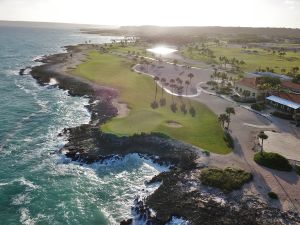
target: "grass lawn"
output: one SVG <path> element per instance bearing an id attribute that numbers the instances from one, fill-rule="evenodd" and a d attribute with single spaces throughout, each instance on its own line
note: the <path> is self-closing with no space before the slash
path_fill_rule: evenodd
<path id="1" fill-rule="evenodd" d="M 149 104 L 154 100 L 155 90 L 155 84 L 152 78 L 147 76 L 136 73 L 131 71 L 131 62 L 124 58 L 108 54 L 103 54 L 96 52 L 91 52 L 88 61 L 78 66 L 73 72 L 74 75 L 80 76 L 99 84 L 114 87 L 120 91 L 120 101 L 127 103 L 130 110 L 129 116 L 122 118 L 114 118 L 102 126 L 102 131 L 113 133 L 119 135 L 131 135 L 135 133 L 146 132 L 161 132 L 173 138 L 178 139 L 210 151 L 223 154 L 228 153 L 231 151 L 224 140 L 224 133 L 217 120 L 217 116 L 204 105 L 193 101 L 189 103 L 184 99 L 187 105 L 191 104 L 196 109 L 196 114 L 194 118 L 189 114 L 184 115 L 179 109 L 175 114 L 170 110 L 171 96 L 164 93 L 168 104 L 164 107 L 160 107 L 157 109 L 152 109 Z M 173 128 L 169 126 L 167 122 L 171 120 L 181 124 L 181 128 Z M 161 89 L 158 90 L 158 100 L 159 100 Z"/>
<path id="2" fill-rule="evenodd" d="M 248 53 L 241 48 L 236 47 L 214 46 L 208 47 L 213 51 L 216 58 L 212 59 L 201 55 L 195 50 L 191 53 L 187 51 L 187 48 L 183 48 L 182 52 L 184 56 L 197 60 L 206 62 L 212 64 L 218 63 L 219 56 L 225 56 L 228 58 L 236 58 L 239 60 L 244 60 L 247 64 L 242 68 L 247 72 L 255 72 L 259 68 L 265 69 L 267 67 L 273 68 L 276 73 L 282 73 L 280 69 L 286 69 L 286 72 L 290 71 L 291 67 L 295 67 L 300 65 L 300 54 L 295 52 L 289 51 L 287 53 L 284 57 L 280 57 L 276 54 L 269 53 L 260 48 L 251 48 L 250 51 L 257 51 L 257 54 L 252 53 Z"/>

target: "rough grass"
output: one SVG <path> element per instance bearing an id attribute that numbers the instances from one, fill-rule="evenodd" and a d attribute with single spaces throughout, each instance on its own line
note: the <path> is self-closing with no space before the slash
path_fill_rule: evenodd
<path id="1" fill-rule="evenodd" d="M 241 68 L 248 72 L 252 72 L 256 71 L 256 69 L 260 68 L 264 69 L 267 67 L 273 68 L 276 73 L 281 73 L 281 69 L 286 69 L 287 73 L 293 67 L 300 66 L 300 54 L 294 52 L 288 51 L 285 57 L 281 57 L 276 54 L 269 53 L 260 48 L 251 48 L 250 51 L 257 51 L 257 54 L 246 53 L 242 48 L 236 47 L 215 46 L 211 46 L 210 49 L 214 52 L 215 57 L 217 58 L 213 59 L 200 55 L 195 49 L 192 53 L 188 52 L 186 48 L 182 50 L 183 55 L 190 58 L 208 63 L 213 64 L 217 63 L 219 56 L 225 56 L 228 58 L 235 58 L 239 60 L 243 60 L 247 63 Z"/>
<path id="2" fill-rule="evenodd" d="M 227 168 L 223 170 L 218 168 L 209 168 L 201 170 L 201 174 L 200 179 L 203 184 L 206 185 L 218 188 L 224 191 L 225 192 L 230 192 L 237 189 L 241 188 L 244 184 L 252 180 L 252 174 L 248 172 L 238 169 L 231 168 Z"/>
<path id="3" fill-rule="evenodd" d="M 176 98 L 179 110 L 175 113 L 170 110 L 171 96 L 165 93 L 165 97 L 167 101 L 167 105 L 153 110 L 150 105 L 153 102 L 155 93 L 155 83 L 151 77 L 139 74 L 131 71 L 131 62 L 124 58 L 113 55 L 103 54 L 96 52 L 91 52 L 88 61 L 80 65 L 73 72 L 74 75 L 80 76 L 98 84 L 114 87 L 120 91 L 120 100 L 127 103 L 130 110 L 129 115 L 124 118 L 114 118 L 102 126 L 102 130 L 109 133 L 113 133 L 119 135 L 130 135 L 143 132 L 147 133 L 154 132 L 159 132 L 176 139 L 178 139 L 213 152 L 222 154 L 229 153 L 231 150 L 223 139 L 223 131 L 217 120 L 217 116 L 204 105 L 197 102 L 191 101 L 183 100 L 187 107 L 193 106 L 197 112 L 194 118 L 189 113 L 183 114 L 180 110 L 180 100 Z M 170 128 L 165 123 L 170 120 L 175 121 L 181 124 L 182 128 Z M 162 90 L 158 89 L 158 102 Z"/>
<path id="4" fill-rule="evenodd" d="M 279 154 L 270 152 L 265 152 L 261 153 L 259 152 L 254 155 L 254 160 L 257 164 L 273 169 L 283 171 L 291 171 L 292 169 L 292 167 L 287 159 Z"/>

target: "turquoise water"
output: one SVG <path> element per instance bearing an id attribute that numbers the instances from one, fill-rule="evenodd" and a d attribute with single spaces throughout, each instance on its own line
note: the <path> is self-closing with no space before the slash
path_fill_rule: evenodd
<path id="1" fill-rule="evenodd" d="M 152 191 L 157 187 L 146 187 L 143 183 L 163 169 L 154 165 L 149 161 L 142 159 L 136 155 L 130 155 L 119 161 L 109 161 L 103 164 L 86 165 L 82 166 L 70 161 L 62 155 L 50 154 L 60 148 L 66 141 L 62 138 L 58 138 L 57 134 L 65 127 L 70 127 L 89 122 L 89 114 L 83 105 L 88 103 L 87 99 L 68 96 L 67 92 L 55 88 L 41 87 L 29 76 L 18 76 L 18 70 L 27 66 L 34 64 L 33 59 L 42 55 L 54 53 L 62 51 L 61 46 L 79 43 L 89 40 L 99 43 L 108 42 L 111 37 L 99 37 L 79 34 L 77 30 L 65 29 L 22 28 L 0 27 L 0 225 L 27 224 L 52 224 L 89 225 L 116 224 L 131 215 L 130 209 L 136 195 L 144 195 Z"/>

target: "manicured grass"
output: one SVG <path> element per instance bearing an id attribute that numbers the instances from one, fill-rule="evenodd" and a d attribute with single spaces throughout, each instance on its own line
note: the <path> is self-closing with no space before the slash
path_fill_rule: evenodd
<path id="1" fill-rule="evenodd" d="M 187 51 L 187 47 L 182 50 L 184 56 L 197 60 L 202 61 L 213 64 L 217 63 L 219 56 L 225 56 L 228 58 L 235 58 L 239 60 L 243 60 L 247 63 L 241 68 L 247 72 L 255 72 L 259 68 L 265 69 L 267 67 L 273 68 L 276 73 L 281 73 L 281 69 L 286 69 L 286 72 L 290 71 L 291 67 L 295 67 L 300 65 L 300 54 L 294 52 L 288 51 L 286 55 L 283 57 L 278 56 L 277 54 L 273 54 L 259 48 L 251 48 L 250 51 L 257 51 L 256 55 L 245 52 L 242 48 L 235 47 L 215 46 L 208 47 L 213 51 L 216 58 L 212 59 L 201 55 L 195 50 L 191 53 Z"/>
<path id="2" fill-rule="evenodd" d="M 150 105 L 153 102 L 155 93 L 155 84 L 152 77 L 139 74 L 131 71 L 131 62 L 124 58 L 108 54 L 103 54 L 96 52 L 91 52 L 88 61 L 80 65 L 73 72 L 74 75 L 80 76 L 99 84 L 114 87 L 120 91 L 120 101 L 127 103 L 130 110 L 129 116 L 122 118 L 114 118 L 102 126 L 103 131 L 120 135 L 130 135 L 143 132 L 147 133 L 154 132 L 161 132 L 173 138 L 178 139 L 213 152 L 224 154 L 230 152 L 231 150 L 223 139 L 224 133 L 217 120 L 217 116 L 204 105 L 193 101 L 188 102 L 186 99 L 183 99 L 187 106 L 192 105 L 197 112 L 194 118 L 188 112 L 186 115 L 181 112 L 178 98 L 175 98 L 178 104 L 178 110 L 175 114 L 170 110 L 171 96 L 165 93 L 165 97 L 167 101 L 167 105 L 153 110 Z M 183 126 L 179 128 L 173 128 L 168 126 L 167 121 L 175 121 Z M 161 88 L 158 91 L 158 102 L 161 94 Z"/>
<path id="3" fill-rule="evenodd" d="M 259 152 L 254 155 L 254 160 L 257 164 L 273 169 L 283 171 L 291 171 L 292 169 L 292 167 L 289 162 L 286 158 L 276 153 L 269 152 L 265 152 L 261 153 Z"/>
<path id="4" fill-rule="evenodd" d="M 248 172 L 238 169 L 231 168 L 227 168 L 223 170 L 218 168 L 210 168 L 206 169 L 201 170 L 201 177 L 200 175 L 201 182 L 205 185 L 206 185 L 219 188 L 225 192 L 230 192 L 237 189 L 241 188 L 244 184 L 252 180 L 252 174 Z"/>

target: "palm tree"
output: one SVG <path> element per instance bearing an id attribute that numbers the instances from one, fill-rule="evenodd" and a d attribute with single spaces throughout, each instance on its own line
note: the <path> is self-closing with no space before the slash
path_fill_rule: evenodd
<path id="1" fill-rule="evenodd" d="M 161 94 L 160 105 L 163 106 L 166 104 L 166 100 L 163 95 L 164 93 L 164 86 L 165 86 L 169 85 L 166 83 L 166 79 L 164 78 L 162 78 L 161 81 L 162 86 L 161 90 Z"/>
<path id="2" fill-rule="evenodd" d="M 226 112 L 229 117 L 230 120 L 230 115 L 233 114 L 235 114 L 235 109 L 232 107 L 227 107 L 225 111 L 226 111 Z"/>
<path id="3" fill-rule="evenodd" d="M 258 134 L 258 138 L 261 139 L 262 143 L 261 144 L 261 154 L 263 151 L 263 141 L 267 139 L 268 139 L 268 135 L 265 134 L 264 131 L 262 131 Z"/>
<path id="4" fill-rule="evenodd" d="M 156 103 L 157 93 L 157 86 L 158 88 L 157 81 L 159 81 L 160 80 L 158 76 L 155 76 L 154 79 L 156 89 L 155 92 L 155 101 Z"/>
<path id="5" fill-rule="evenodd" d="M 187 80 L 185 81 L 186 89 L 186 95 L 187 95 L 189 84 L 190 86 L 190 82 Z"/>
<path id="6" fill-rule="evenodd" d="M 230 123 L 228 122 L 229 120 L 229 116 L 226 114 L 220 114 L 218 118 L 219 122 L 221 122 L 222 126 L 223 128 L 225 123 L 225 122 Z"/>
<path id="7" fill-rule="evenodd" d="M 190 84 L 191 82 L 191 81 L 194 76 L 194 74 L 193 73 L 189 73 L 188 76 L 190 79 Z"/>
<path id="8" fill-rule="evenodd" d="M 176 84 L 173 83 L 175 82 L 171 82 L 172 80 L 172 78 L 170 82 L 172 84 L 170 84 L 172 95 L 171 93 L 172 101 L 173 105 L 174 103 L 174 97 L 173 92 L 174 94 L 174 89 L 176 88 Z"/>
<path id="9" fill-rule="evenodd" d="M 165 78 L 161 78 L 162 90 L 161 94 L 161 98 L 163 98 L 164 88 L 166 81 L 166 79 Z"/>

